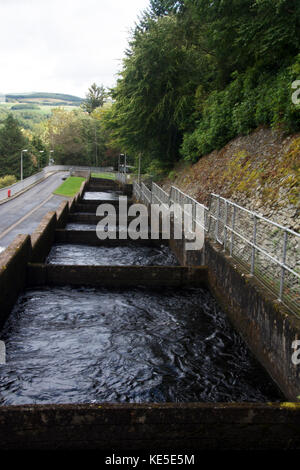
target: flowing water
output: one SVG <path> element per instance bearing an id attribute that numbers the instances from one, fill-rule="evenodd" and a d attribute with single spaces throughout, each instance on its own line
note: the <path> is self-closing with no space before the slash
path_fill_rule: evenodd
<path id="1" fill-rule="evenodd" d="M 75 223 L 68 223 L 65 228 L 66 230 L 75 231 L 85 231 L 87 230 L 92 231 L 96 231 L 96 225 L 91 224 Z"/>
<path id="2" fill-rule="evenodd" d="M 120 196 L 124 197 L 124 193 L 120 191 L 108 190 L 104 191 L 96 191 L 90 192 L 86 191 L 84 194 L 84 199 L 87 200 L 118 200 Z"/>
<path id="3" fill-rule="evenodd" d="M 6 324 L 1 338 L 6 342 L 8 364 L 0 366 L 0 404 L 5 405 L 57 403 L 134 402 L 253 402 L 276 401 L 282 398 L 274 385 L 230 325 L 225 315 L 208 292 L 202 289 L 181 290 L 168 289 L 160 290 L 138 289 L 123 290 L 63 287 L 28 290 L 19 300 Z"/>
<path id="4" fill-rule="evenodd" d="M 122 246 L 94 246 L 70 244 L 55 244 L 52 248 L 47 259 L 47 263 L 52 264 L 75 265 L 112 265 L 112 260 L 114 265 L 143 265 L 147 266 L 170 265 L 178 265 L 177 259 L 170 249 L 164 245 L 153 246 L 139 245 L 133 242 Z"/>

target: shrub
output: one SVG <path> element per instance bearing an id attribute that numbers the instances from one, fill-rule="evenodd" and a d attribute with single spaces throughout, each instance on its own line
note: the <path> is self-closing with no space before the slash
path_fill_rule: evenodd
<path id="1" fill-rule="evenodd" d="M 16 183 L 17 180 L 15 176 L 11 175 L 7 175 L 1 178 L 0 179 L 0 188 L 8 187 L 9 186 L 15 183 Z"/>

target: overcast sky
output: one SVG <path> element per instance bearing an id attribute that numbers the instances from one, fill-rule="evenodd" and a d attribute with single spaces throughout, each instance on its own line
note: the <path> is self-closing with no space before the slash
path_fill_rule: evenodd
<path id="1" fill-rule="evenodd" d="M 115 84 L 117 72 L 121 69 L 121 60 L 128 43 L 129 33 L 141 11 L 148 6 L 148 0 L 0 0 L 0 47 L 1 55 L 0 78 L 0 93 L 43 92 L 67 93 L 84 97 L 89 86 L 94 82 L 110 87 Z"/>

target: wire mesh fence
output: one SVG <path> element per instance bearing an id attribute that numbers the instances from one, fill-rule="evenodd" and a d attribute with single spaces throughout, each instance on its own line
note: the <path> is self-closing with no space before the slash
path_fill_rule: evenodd
<path id="1" fill-rule="evenodd" d="M 148 204 L 152 203 L 161 204 L 169 207 L 173 204 L 179 204 L 186 216 L 191 218 L 191 225 L 194 230 L 196 225 L 202 227 L 210 238 L 222 245 L 224 250 L 240 264 L 242 265 L 245 272 L 256 277 L 261 283 L 275 294 L 276 298 L 294 312 L 300 315 L 300 234 L 299 234 L 233 202 L 216 194 L 211 194 L 209 208 L 203 205 L 172 185 L 169 194 L 153 182 L 151 189 L 143 183 L 139 185 L 135 183 L 133 189 L 134 194 L 136 198 Z"/>

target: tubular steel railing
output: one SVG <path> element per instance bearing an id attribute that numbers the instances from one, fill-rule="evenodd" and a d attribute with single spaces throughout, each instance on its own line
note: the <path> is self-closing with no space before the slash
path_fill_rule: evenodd
<path id="1" fill-rule="evenodd" d="M 211 194 L 209 208 L 203 205 L 177 188 L 172 185 L 169 194 L 156 184 L 152 183 L 151 191 L 143 182 L 140 186 L 136 181 L 133 186 L 133 193 L 135 198 L 147 204 L 153 203 L 162 204 L 169 207 L 173 204 L 179 204 L 187 215 L 192 218 L 191 222 L 194 228 L 196 223 L 205 230 L 207 236 L 222 245 L 224 250 L 239 263 L 243 266 L 247 273 L 253 276 L 273 293 L 279 301 L 286 305 L 294 313 L 300 314 L 300 234 L 293 231 L 237 204 L 216 194 Z M 190 205 L 189 211 L 185 210 L 185 205 Z"/>

